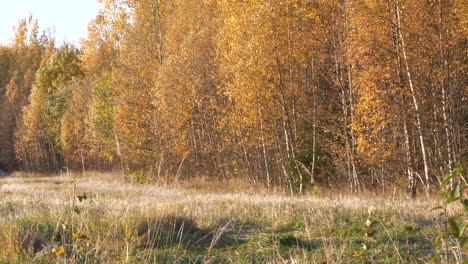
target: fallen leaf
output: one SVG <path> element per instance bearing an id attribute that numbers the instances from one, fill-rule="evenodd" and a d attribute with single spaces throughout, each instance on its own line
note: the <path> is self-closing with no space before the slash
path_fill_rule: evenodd
<path id="1" fill-rule="evenodd" d="M 58 247 L 60 248 L 56 248 L 54 252 L 55 252 L 56 255 L 60 255 L 64 253 L 65 251 L 63 247 Z"/>
<path id="2" fill-rule="evenodd" d="M 87 239 L 87 236 L 84 234 L 77 233 L 73 233 L 72 236 L 73 238 L 78 239 Z"/>

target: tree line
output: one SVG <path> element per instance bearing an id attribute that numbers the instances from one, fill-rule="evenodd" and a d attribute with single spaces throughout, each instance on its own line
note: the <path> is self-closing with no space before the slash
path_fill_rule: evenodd
<path id="1" fill-rule="evenodd" d="M 299 193 L 315 185 L 347 185 L 354 193 L 366 189 L 383 191 L 394 187 L 408 190 L 414 196 L 418 190 L 427 190 L 441 180 L 451 162 L 466 162 L 467 97 L 466 80 L 467 10 L 463 0 L 271 0 L 265 1 L 243 0 L 101 0 L 101 10 L 89 24 L 87 37 L 82 40 L 79 48 L 67 43 L 58 46 L 50 32 L 39 33 L 38 21 L 31 17 L 18 20 L 11 43 L 0 47 L 0 167 L 10 170 L 53 172 L 67 168 L 75 170 L 103 170 L 120 169 L 138 181 L 174 180 L 199 176 L 221 179 L 240 178 L 267 186 L 280 185 Z"/>

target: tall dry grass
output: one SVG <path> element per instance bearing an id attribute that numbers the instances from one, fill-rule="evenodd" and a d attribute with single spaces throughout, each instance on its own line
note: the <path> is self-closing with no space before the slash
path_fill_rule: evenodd
<path id="1" fill-rule="evenodd" d="M 216 184 L 203 188 L 202 180 L 191 183 L 181 183 L 180 187 L 132 184 L 113 174 L 91 173 L 84 175 L 65 174 L 47 177 L 17 173 L 0 180 L 0 263 L 269 263 L 348 263 L 361 260 L 353 256 L 365 244 L 372 248 L 365 257 L 370 261 L 410 261 L 418 258 L 427 259 L 435 253 L 430 249 L 431 230 L 440 226 L 429 210 L 437 204 L 436 200 L 424 198 L 412 200 L 399 197 L 387 198 L 355 196 L 335 194 L 324 197 L 310 195 L 290 196 L 265 189 L 254 189 L 250 191 L 239 183 L 233 187 L 222 184 L 218 186 L 222 191 L 216 192 Z M 368 238 L 364 236 L 369 207 L 374 209 L 382 222 L 375 237 Z"/>

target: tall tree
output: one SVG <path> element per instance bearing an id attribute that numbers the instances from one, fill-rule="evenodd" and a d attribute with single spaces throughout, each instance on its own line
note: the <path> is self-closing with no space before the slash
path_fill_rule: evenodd
<path id="1" fill-rule="evenodd" d="M 0 166 L 10 170 L 18 168 L 14 152 L 14 142 L 13 138 L 17 124 L 21 122 L 22 109 L 27 103 L 27 99 L 30 93 L 32 84 L 34 81 L 36 71 L 41 63 L 42 57 L 48 45 L 53 42 L 46 34 L 40 38 L 38 34 L 38 21 L 31 16 L 19 20 L 17 24 L 14 28 L 14 36 L 10 49 L 13 57 L 11 61 L 3 61 L 9 64 L 9 69 L 4 69 L 5 78 L 1 81 L 7 83 L 2 94 L 3 99 L 0 99 L 0 111 L 3 113 L 0 116 L 0 145 Z"/>
<path id="2" fill-rule="evenodd" d="M 53 54 L 46 65 L 38 70 L 30 98 L 30 104 L 25 107 L 23 120 L 16 135 L 16 151 L 19 158 L 24 162 L 26 166 L 38 170 L 60 170 L 63 164 L 63 158 L 61 136 L 61 119 L 67 108 L 70 99 L 69 95 L 73 93 L 71 82 L 74 78 L 80 78 L 82 74 L 76 49 L 68 45 L 64 45 Z"/>

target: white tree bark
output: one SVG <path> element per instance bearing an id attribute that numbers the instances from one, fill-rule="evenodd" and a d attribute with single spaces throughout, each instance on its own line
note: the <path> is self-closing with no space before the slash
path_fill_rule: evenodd
<path id="1" fill-rule="evenodd" d="M 421 147 L 424 169 L 424 174 L 426 187 L 426 191 L 429 191 L 430 185 L 429 167 L 428 162 L 424 138 L 422 129 L 420 113 L 419 109 L 419 105 L 413 82 L 408 59 L 406 51 L 406 47 L 404 39 L 402 32 L 401 23 L 401 18 L 400 14 L 399 1 L 395 0 L 395 8 L 397 23 L 397 29 L 400 47 L 402 52 L 403 59 L 411 93 L 413 104 L 416 114 L 416 123 L 419 136 L 419 139 Z"/>

